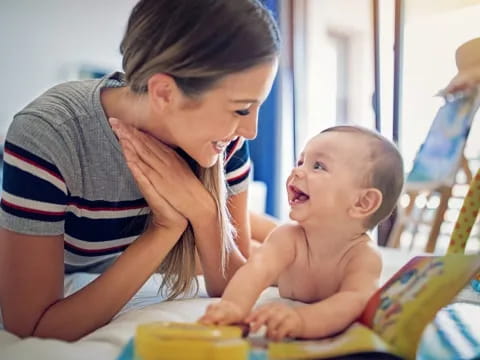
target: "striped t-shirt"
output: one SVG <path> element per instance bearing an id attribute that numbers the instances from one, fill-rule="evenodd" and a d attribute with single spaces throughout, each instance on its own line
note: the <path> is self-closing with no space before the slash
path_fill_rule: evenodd
<path id="1" fill-rule="evenodd" d="M 123 157 L 120 146 L 108 122 L 100 101 L 101 88 L 125 86 L 122 73 L 115 73 L 102 79 L 70 82 L 56 86 L 39 97 L 16 115 L 8 130 L 4 150 L 3 187 L 0 214 L 0 226 L 19 233 L 34 235 L 64 235 L 64 259 L 66 271 L 101 271 L 144 231 L 149 209 L 130 172 Z M 225 168 L 229 194 L 237 194 L 247 189 L 250 166 L 248 143 L 239 137 L 232 142 L 226 150 Z"/>

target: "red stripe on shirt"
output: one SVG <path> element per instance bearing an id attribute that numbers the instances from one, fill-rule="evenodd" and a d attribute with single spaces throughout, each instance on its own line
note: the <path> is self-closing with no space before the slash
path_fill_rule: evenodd
<path id="1" fill-rule="evenodd" d="M 65 215 L 65 212 L 54 212 L 29 208 L 17 205 L 7 201 L 8 200 L 2 199 L 1 201 L 7 206 L 13 208 L 26 212 L 39 214 L 57 216 L 61 216 Z"/>
<path id="2" fill-rule="evenodd" d="M 29 164 L 46 172 L 53 176 L 64 183 L 65 183 L 64 179 L 58 174 L 54 172 L 51 171 L 51 170 L 41 166 L 27 158 L 20 155 L 6 148 L 5 147 L 4 151 L 12 156 L 17 158 Z"/>

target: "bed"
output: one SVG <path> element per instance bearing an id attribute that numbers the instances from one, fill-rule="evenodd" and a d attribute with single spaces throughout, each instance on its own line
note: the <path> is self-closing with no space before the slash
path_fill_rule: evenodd
<path id="1" fill-rule="evenodd" d="M 194 321 L 200 317 L 209 303 L 216 300 L 207 297 L 205 289 L 203 285 L 196 296 L 189 295 L 181 299 L 162 302 L 157 293 L 160 278 L 156 275 L 149 279 L 136 295 L 120 312 L 110 323 L 78 341 L 71 343 L 54 340 L 46 340 L 34 338 L 21 339 L 3 330 L 0 330 L 0 359 L 4 360 L 31 359 L 59 359 L 66 360 L 95 359 L 114 360 L 118 358 L 123 348 L 133 336 L 137 325 L 141 323 L 162 320 L 189 322 Z M 387 279 L 409 259 L 414 255 L 410 253 L 402 252 L 396 249 L 382 248 L 382 255 L 384 259 L 384 268 L 382 276 L 382 282 Z M 93 279 L 95 275 L 89 274 L 76 274 L 68 276 L 65 280 L 65 294 L 68 295 L 84 286 Z M 279 297 L 277 289 L 272 287 L 265 290 L 259 300 L 260 304 Z M 200 284 L 203 284 L 203 279 L 199 277 Z"/>

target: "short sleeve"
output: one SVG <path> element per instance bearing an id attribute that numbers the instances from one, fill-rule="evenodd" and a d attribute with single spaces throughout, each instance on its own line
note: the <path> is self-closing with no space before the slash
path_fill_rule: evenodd
<path id="1" fill-rule="evenodd" d="M 32 115 L 17 115 L 9 128 L 4 147 L 3 178 L 3 187 L 1 196 L 0 217 L 0 226 L 12 231 L 33 235 L 59 235 L 64 233 L 64 222 L 68 196 L 67 188 L 64 177 L 59 169 L 58 159 L 65 154 L 64 141 L 52 127 L 42 119 Z"/>
<path id="2" fill-rule="evenodd" d="M 230 143 L 226 150 L 225 161 L 225 175 L 227 183 L 229 195 L 233 195 L 238 194 L 246 190 L 248 186 L 251 165 L 248 142 L 243 137 L 239 137 Z"/>

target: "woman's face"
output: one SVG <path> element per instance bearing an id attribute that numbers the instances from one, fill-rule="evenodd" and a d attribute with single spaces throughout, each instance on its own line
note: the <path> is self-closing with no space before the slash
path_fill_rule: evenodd
<path id="1" fill-rule="evenodd" d="M 249 139 L 255 138 L 257 133 L 257 124 L 259 108 L 266 98 L 271 89 L 278 65 L 277 60 L 237 73 L 231 74 L 222 79 L 214 88 L 201 95 L 199 99 L 191 99 L 179 94 L 179 101 L 174 101 L 163 115 L 163 125 L 162 129 L 156 127 L 151 123 L 152 128 L 147 131 L 159 139 L 165 139 L 165 130 L 168 134 L 168 143 L 172 146 L 180 147 L 203 167 L 212 167 L 216 162 L 218 157 L 232 140 L 239 136 Z"/>

